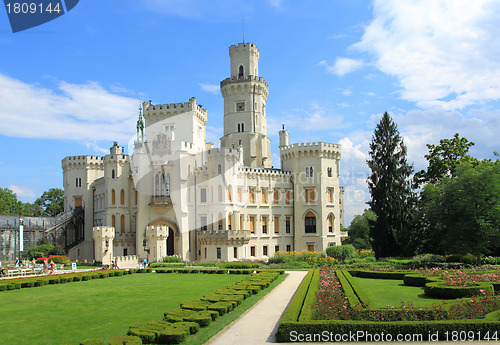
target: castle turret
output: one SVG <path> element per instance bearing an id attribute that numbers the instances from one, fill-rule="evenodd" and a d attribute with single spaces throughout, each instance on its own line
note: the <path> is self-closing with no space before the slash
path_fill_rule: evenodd
<path id="1" fill-rule="evenodd" d="M 221 139 L 221 147 L 236 148 L 241 145 L 243 149 L 243 161 L 245 166 L 260 167 L 272 167 L 270 141 L 267 135 L 266 104 L 268 93 L 268 86 L 264 79 L 258 76 L 258 68 L 259 52 L 256 46 L 250 43 L 240 43 L 229 48 L 231 63 L 231 77 L 222 81 L 220 85 L 222 95 L 224 99 L 224 135 Z"/>

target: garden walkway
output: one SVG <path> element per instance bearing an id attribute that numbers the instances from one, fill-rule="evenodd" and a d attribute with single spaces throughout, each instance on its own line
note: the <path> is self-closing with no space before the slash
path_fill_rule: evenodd
<path id="1" fill-rule="evenodd" d="M 251 308 L 236 320 L 225 328 L 211 339 L 207 344 L 214 345 L 232 345 L 237 344 L 244 345 L 263 344 L 276 342 L 274 335 L 277 329 L 280 320 L 283 313 L 298 287 L 307 273 L 307 271 L 287 271 L 288 277 Z"/>

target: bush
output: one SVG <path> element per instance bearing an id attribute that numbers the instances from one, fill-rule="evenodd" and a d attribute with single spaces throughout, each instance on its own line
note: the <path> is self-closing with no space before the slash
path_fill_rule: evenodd
<path id="1" fill-rule="evenodd" d="M 356 251 L 353 245 L 347 244 L 349 245 L 332 246 L 327 248 L 326 251 L 327 256 L 335 258 L 336 260 L 343 261 L 350 259 L 354 257 Z"/>
<path id="2" fill-rule="evenodd" d="M 182 258 L 179 256 L 165 256 L 164 258 L 163 256 L 162 262 L 167 263 L 177 263 L 182 262 Z"/>
<path id="3" fill-rule="evenodd" d="M 156 263 L 152 263 L 148 266 L 151 268 L 166 267 L 184 267 L 186 263 L 182 262 L 154 262 Z"/>
<path id="4" fill-rule="evenodd" d="M 141 345 L 143 344 L 141 338 L 134 336 L 123 336 L 119 337 L 114 337 L 109 340 L 109 345 Z"/>
<path id="5" fill-rule="evenodd" d="M 493 292 L 493 288 L 492 284 L 487 282 L 477 283 L 473 286 L 461 287 L 463 286 L 454 286 L 444 285 L 444 281 L 438 281 L 436 282 L 430 282 L 425 285 L 425 294 L 430 297 L 436 298 L 447 299 L 453 299 L 467 297 L 471 297 L 475 295 L 480 295 L 484 292 L 485 293 Z"/>
<path id="6" fill-rule="evenodd" d="M 102 339 L 96 338 L 89 338 L 91 339 L 86 339 L 80 342 L 80 345 L 106 345 L 106 344 Z"/>

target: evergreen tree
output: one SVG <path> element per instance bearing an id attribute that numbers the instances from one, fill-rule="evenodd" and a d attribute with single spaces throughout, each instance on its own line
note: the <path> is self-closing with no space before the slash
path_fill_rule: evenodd
<path id="1" fill-rule="evenodd" d="M 399 256 L 403 254 L 404 244 L 409 238 L 408 230 L 412 206 L 414 202 L 410 179 L 414 167 L 407 163 L 407 150 L 396 126 L 389 114 L 385 112 L 375 131 L 370 144 L 369 158 L 367 164 L 371 170 L 371 174 L 368 179 L 368 185 L 371 195 L 371 199 L 368 204 L 377 217 L 370 227 L 372 243 L 372 247 L 377 257 Z"/>

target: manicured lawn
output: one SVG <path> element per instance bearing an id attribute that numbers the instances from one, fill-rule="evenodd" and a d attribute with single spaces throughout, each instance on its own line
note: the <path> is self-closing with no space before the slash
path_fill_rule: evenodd
<path id="1" fill-rule="evenodd" d="M 165 274 L 145 273 L 85 281 L 0 292 L 0 317 L 1 323 L 0 344 L 77 344 L 82 340 L 88 338 L 97 338 L 108 339 L 112 337 L 125 335 L 130 324 L 161 320 L 164 312 L 179 307 L 180 302 L 198 299 L 243 279 L 248 276 L 223 274 Z"/>
<path id="2" fill-rule="evenodd" d="M 407 305 L 408 302 L 412 302 L 415 307 L 422 307 L 434 303 L 440 302 L 443 300 L 426 297 L 423 287 L 405 286 L 402 280 L 376 279 L 352 277 L 369 297 L 371 301 L 370 308 L 385 308 L 388 304 L 397 307 L 402 306 L 402 301 Z"/>

